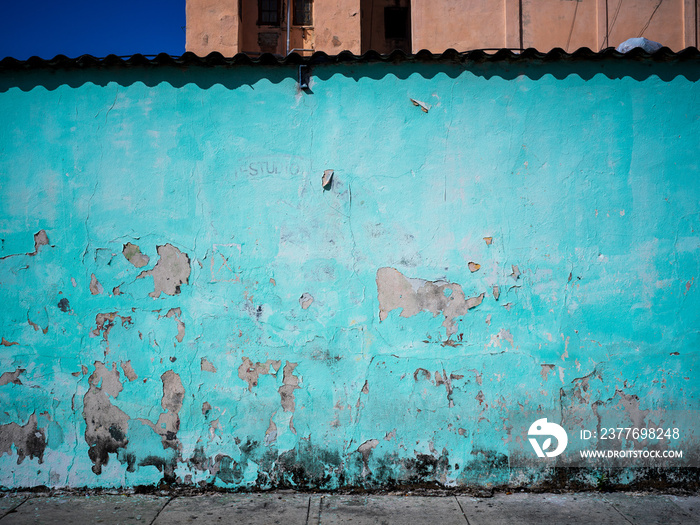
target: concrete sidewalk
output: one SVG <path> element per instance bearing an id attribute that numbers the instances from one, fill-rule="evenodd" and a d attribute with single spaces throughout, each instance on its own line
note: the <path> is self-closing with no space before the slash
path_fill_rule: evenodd
<path id="1" fill-rule="evenodd" d="M 418 525 L 481 524 L 493 525 L 510 524 L 616 524 L 629 525 L 664 524 L 700 524 L 700 496 L 680 496 L 616 493 L 533 494 L 529 493 L 499 494 L 489 498 L 480 498 L 463 495 L 438 497 L 412 496 L 304 494 L 279 492 L 259 494 L 217 494 L 194 496 L 104 495 L 59 495 L 11 494 L 0 496 L 0 525 L 23 524 L 142 524 L 165 525 L 194 524 L 326 524 L 349 523 L 353 525 L 376 524 Z"/>

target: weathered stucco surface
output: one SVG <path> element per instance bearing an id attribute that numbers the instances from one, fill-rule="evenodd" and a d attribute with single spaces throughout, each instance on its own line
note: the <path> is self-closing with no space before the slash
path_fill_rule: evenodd
<path id="1" fill-rule="evenodd" d="M 375 486 L 437 482 L 447 485 L 578 483 L 594 485 L 602 478 L 625 484 L 658 477 L 667 483 L 696 481 L 700 438 L 698 358 L 700 302 L 699 64 L 605 60 L 597 62 L 442 64 L 350 64 L 313 67 L 310 90 L 298 91 L 296 67 L 29 70 L 0 76 L 0 232 L 0 486 L 132 486 L 169 481 L 233 488 Z M 680 437 L 644 446 L 685 452 L 656 471 L 654 462 L 581 460 L 577 451 L 631 446 L 577 438 L 581 429 L 633 427 L 679 428 Z M 555 458 L 538 459 L 526 439 L 530 424 L 544 416 L 563 425 L 570 437 L 567 452 Z"/>

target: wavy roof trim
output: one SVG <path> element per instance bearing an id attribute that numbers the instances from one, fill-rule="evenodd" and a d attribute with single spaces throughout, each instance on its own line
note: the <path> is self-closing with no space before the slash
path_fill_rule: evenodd
<path id="1" fill-rule="evenodd" d="M 8 57 L 0 60 L 0 70 L 19 70 L 40 68 L 61 69 L 112 68 L 142 66 L 181 66 L 226 67 L 242 65 L 315 65 L 378 62 L 390 63 L 441 62 L 471 63 L 488 62 L 556 61 L 601 60 L 605 59 L 662 62 L 688 61 L 700 59 L 700 51 L 694 47 L 689 47 L 676 53 L 665 46 L 651 55 L 638 47 L 625 54 L 618 52 L 612 47 L 596 52 L 585 47 L 569 53 L 558 47 L 544 54 L 530 47 L 519 54 L 505 48 L 492 53 L 481 50 L 462 52 L 449 49 L 439 55 L 426 50 L 410 55 L 398 50 L 386 55 L 382 55 L 375 51 L 369 51 L 361 55 L 355 55 L 346 50 L 336 55 L 329 55 L 323 52 L 315 52 L 312 56 L 304 57 L 296 53 L 283 57 L 267 53 L 254 58 L 243 53 L 228 58 L 217 52 L 213 52 L 202 58 L 191 52 L 187 52 L 180 56 L 173 56 L 163 53 L 156 55 L 148 55 L 136 54 L 129 57 L 121 57 L 111 54 L 103 58 L 86 55 L 71 59 L 63 55 L 58 55 L 51 59 L 42 59 L 35 56 L 23 61 Z"/>

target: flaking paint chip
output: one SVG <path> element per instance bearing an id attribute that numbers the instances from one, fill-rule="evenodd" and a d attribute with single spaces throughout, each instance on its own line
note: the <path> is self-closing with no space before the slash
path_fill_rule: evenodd
<path id="1" fill-rule="evenodd" d="M 322 177 L 322 185 L 323 189 L 328 190 L 329 190 L 331 186 L 332 180 L 334 174 L 334 170 L 330 169 L 326 169 Z"/>
<path id="2" fill-rule="evenodd" d="M 481 266 L 480 264 L 473 262 L 469 262 L 468 264 L 469 270 L 473 273 L 479 270 Z"/>
<path id="3" fill-rule="evenodd" d="M 429 109 L 426 105 L 426 104 L 422 102 L 411 98 L 412 99 L 410 99 L 414 106 L 420 107 L 423 112 L 428 113 Z"/>
<path id="4" fill-rule="evenodd" d="M 305 291 L 299 299 L 299 302 L 303 310 L 304 309 L 308 309 L 314 301 L 314 299 L 312 295 Z"/>
<path id="5" fill-rule="evenodd" d="M 491 245 L 493 241 L 493 237 L 484 237 L 483 239 L 487 245 Z"/>
<path id="6" fill-rule="evenodd" d="M 512 265 L 512 272 L 510 275 L 513 279 L 517 281 L 518 280 L 521 273 L 518 266 L 516 265 Z"/>

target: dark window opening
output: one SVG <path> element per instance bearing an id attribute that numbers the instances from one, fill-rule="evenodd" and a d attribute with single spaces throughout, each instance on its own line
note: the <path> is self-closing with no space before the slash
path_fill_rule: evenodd
<path id="1" fill-rule="evenodd" d="M 387 39 L 406 39 L 408 35 L 408 8 L 404 7 L 384 7 L 384 15 L 385 37 Z"/>
<path id="2" fill-rule="evenodd" d="M 280 2 L 277 0 L 259 0 L 259 11 L 258 24 L 263 25 L 280 26 Z"/>
<path id="3" fill-rule="evenodd" d="M 294 6 L 293 25 L 309 26 L 313 25 L 313 19 L 312 12 L 313 0 L 294 0 Z"/>

